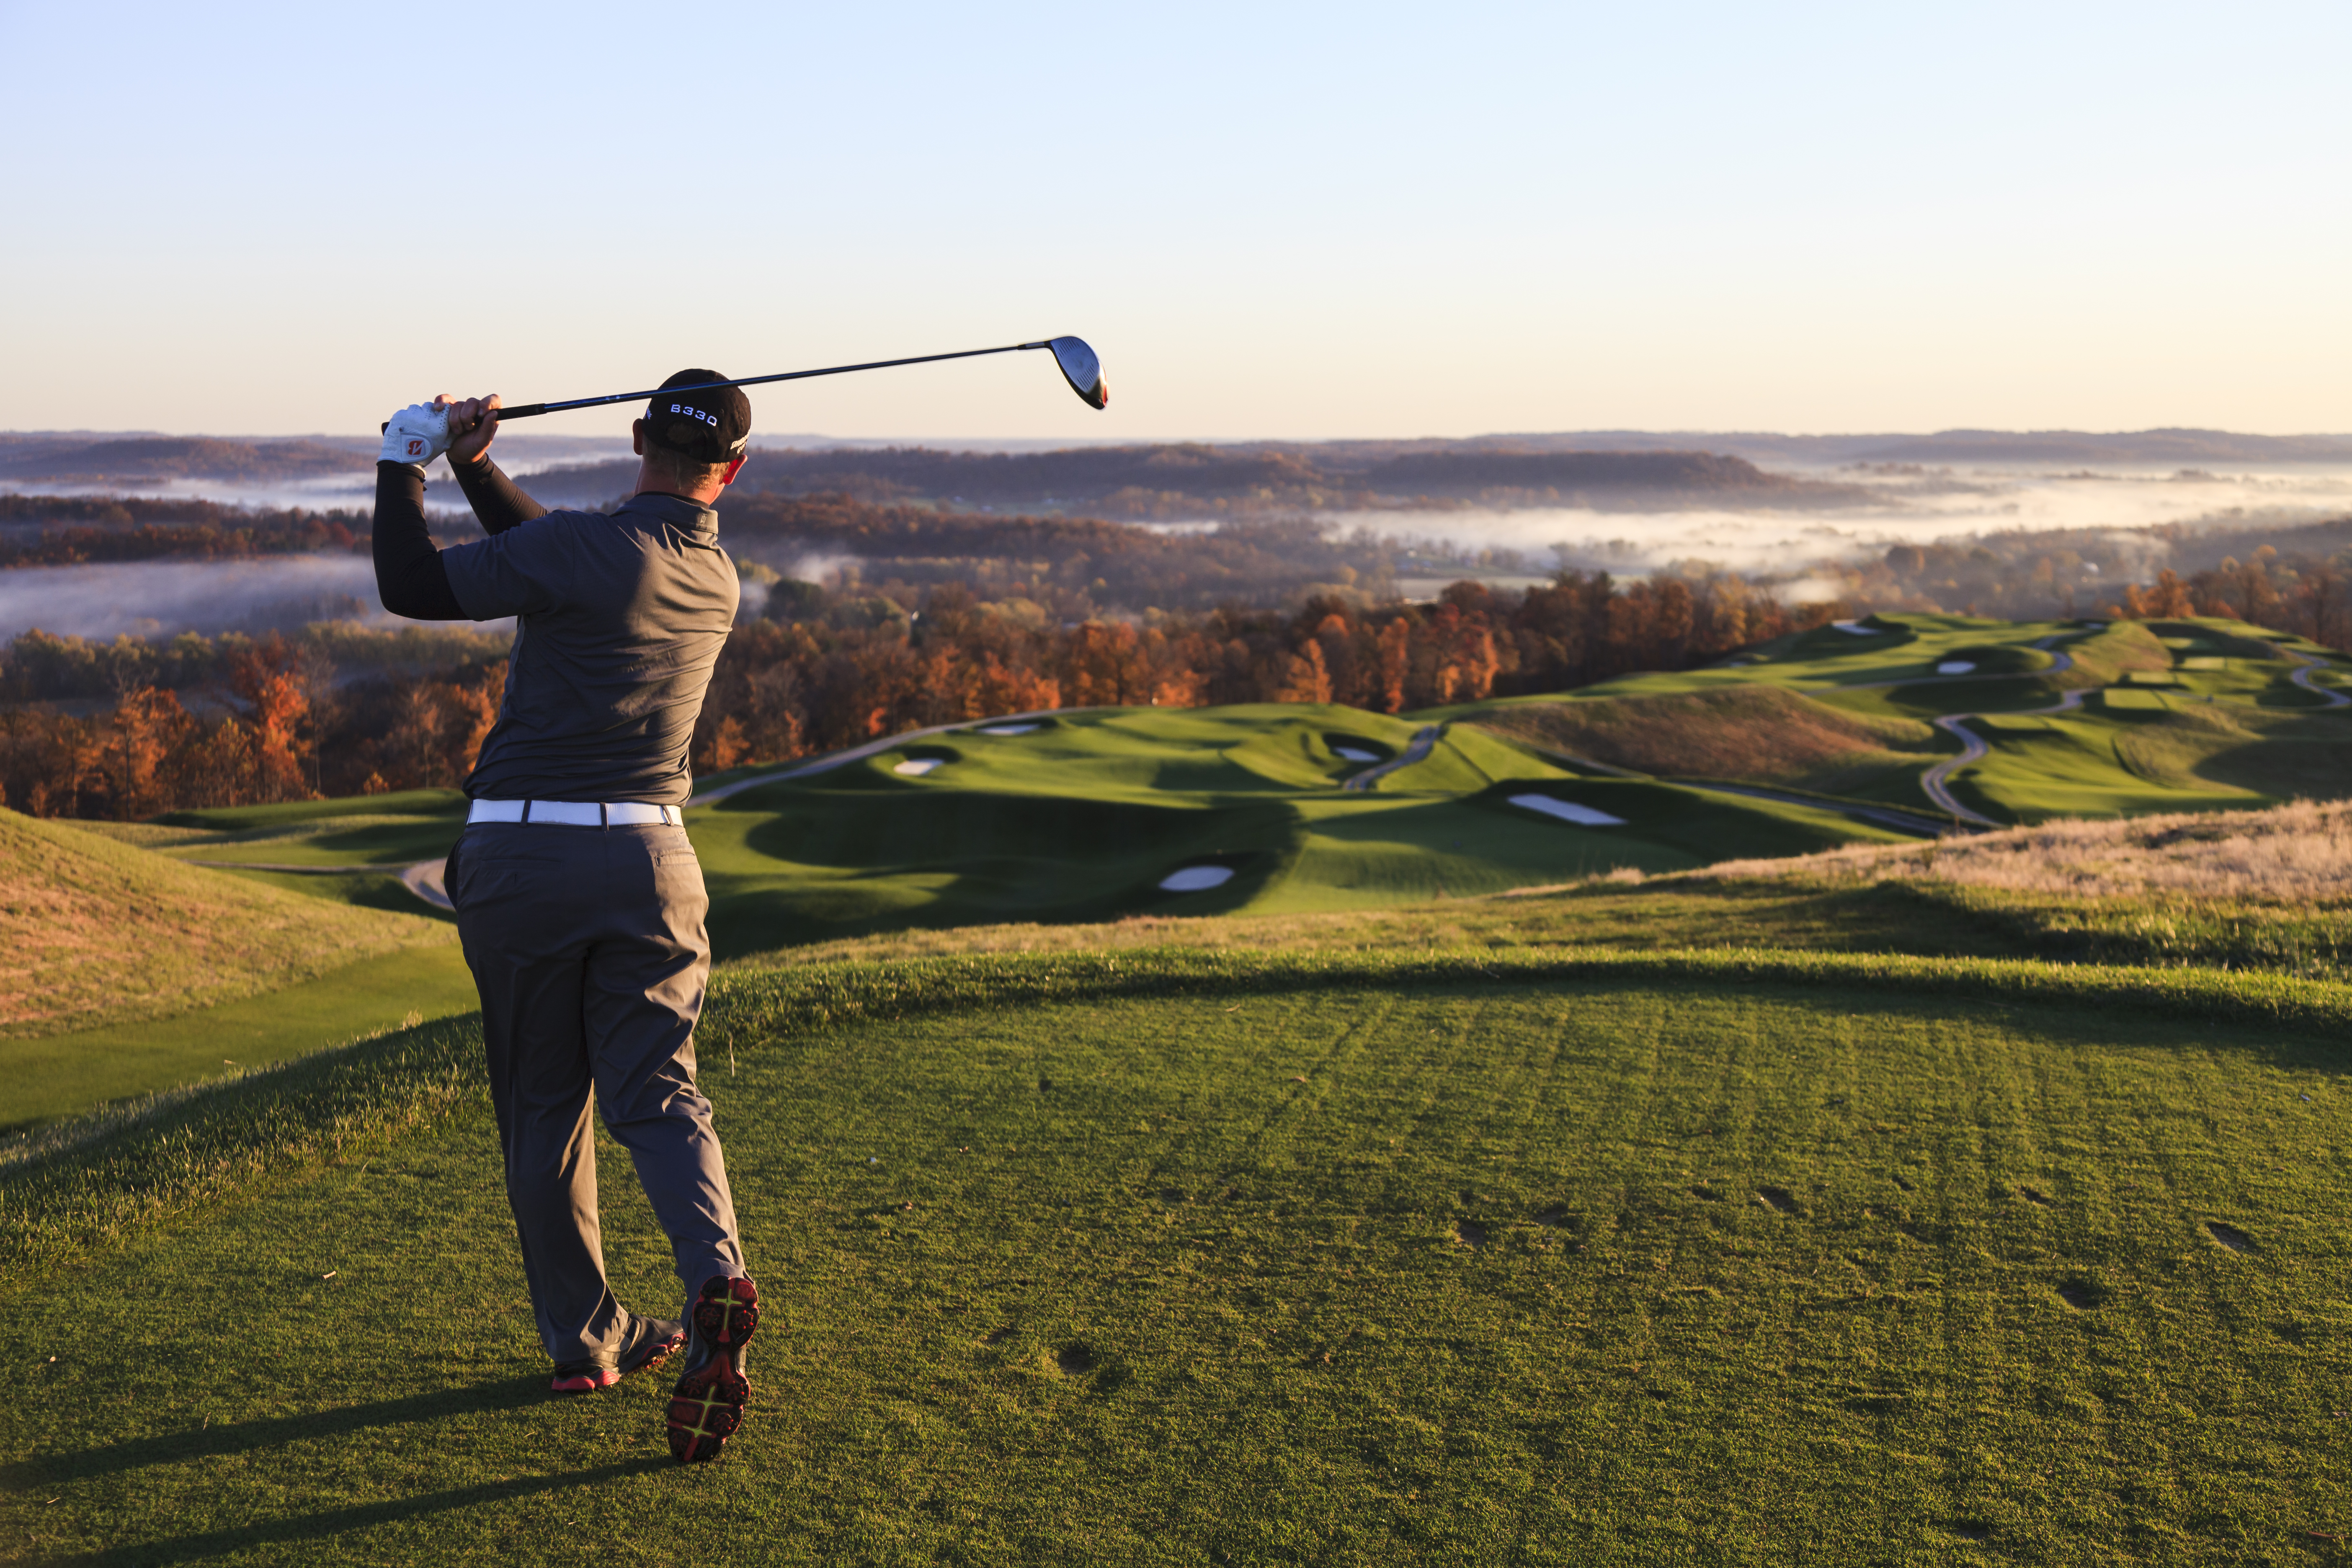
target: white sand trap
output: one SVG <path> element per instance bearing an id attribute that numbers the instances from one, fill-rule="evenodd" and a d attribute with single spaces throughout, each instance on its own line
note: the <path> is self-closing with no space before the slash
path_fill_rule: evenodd
<path id="1" fill-rule="evenodd" d="M 1878 629 L 1861 626 L 1852 621 L 1837 621 L 1831 624 L 1837 629 L 1849 634 L 1862 636 L 1879 636 Z"/>
<path id="2" fill-rule="evenodd" d="M 995 725 L 980 727 L 977 732 L 985 735 L 999 737 L 1009 737 L 1024 735 L 1035 731 L 1042 726 L 1033 723 Z"/>
<path id="3" fill-rule="evenodd" d="M 1937 664 L 1936 668 L 1937 673 L 1947 675 L 1962 674 L 1971 672 L 1977 668 L 1973 662 L 1965 660 L 1948 660 Z"/>
<path id="4" fill-rule="evenodd" d="M 1161 879 L 1158 886 L 1162 890 L 1183 892 L 1209 889 L 1223 885 L 1234 876 L 1234 868 L 1215 865 L 1198 865 L 1182 868 Z"/>
<path id="5" fill-rule="evenodd" d="M 904 760 L 895 764 L 892 771 L 898 774 L 908 776 L 919 776 L 926 774 L 942 765 L 942 759 L 931 758 Z"/>
<path id="6" fill-rule="evenodd" d="M 1624 819 L 1576 803 L 1561 800 L 1549 795 L 1532 793 L 1510 796 L 1508 804 L 1582 826 L 1623 826 Z"/>
<path id="7" fill-rule="evenodd" d="M 1336 746 L 1331 749 L 1335 756 L 1343 760 L 1355 763 L 1374 763 L 1381 760 L 1378 754 L 1358 748 L 1343 746 Z"/>

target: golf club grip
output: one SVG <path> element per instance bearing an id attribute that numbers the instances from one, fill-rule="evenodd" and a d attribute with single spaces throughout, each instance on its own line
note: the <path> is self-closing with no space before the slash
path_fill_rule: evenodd
<path id="1" fill-rule="evenodd" d="M 500 420 L 535 416 L 547 413 L 548 406 L 544 402 L 501 408 L 495 411 Z M 380 434 L 388 430 L 389 421 L 380 423 L 379 430 Z"/>

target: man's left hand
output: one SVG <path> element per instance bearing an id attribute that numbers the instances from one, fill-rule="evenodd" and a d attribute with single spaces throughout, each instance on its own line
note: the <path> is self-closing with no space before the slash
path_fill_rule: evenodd
<path id="1" fill-rule="evenodd" d="M 412 464 L 423 468 L 449 447 L 450 440 L 448 399 L 445 394 L 430 404 L 411 405 L 395 413 L 385 426 L 379 460 Z"/>

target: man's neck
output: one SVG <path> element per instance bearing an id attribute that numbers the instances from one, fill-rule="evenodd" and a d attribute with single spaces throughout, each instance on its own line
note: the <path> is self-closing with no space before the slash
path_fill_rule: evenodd
<path id="1" fill-rule="evenodd" d="M 642 460 L 633 495 L 656 494 L 675 497 L 707 509 L 713 508 L 726 487 L 723 482 L 713 480 L 684 489 L 675 488 L 675 479 L 666 468 L 657 470 L 654 464 Z"/>

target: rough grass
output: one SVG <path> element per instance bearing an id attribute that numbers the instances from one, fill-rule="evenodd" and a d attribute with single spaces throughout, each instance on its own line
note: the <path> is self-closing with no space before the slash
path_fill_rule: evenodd
<path id="1" fill-rule="evenodd" d="M 1773 877 L 1843 881 L 1895 877 L 1954 882 L 2024 892 L 2105 898 L 2159 892 L 2202 899 L 2267 899 L 2296 903 L 2352 899 L 2352 804 L 2299 801 L 2267 810 L 2206 814 L 2169 814 L 2105 821 L 2068 820 L 1895 849 L 1854 846 L 1783 860 L 1732 860 L 1710 868 L 1702 875 L 1715 879 Z"/>
<path id="2" fill-rule="evenodd" d="M 847 1563 L 1942 1562 L 1975 1551 L 2021 1563 L 2287 1561 L 2352 1510 L 2346 1474 L 2325 1442 L 2344 1346 L 2343 988 L 2032 965 L 1725 953 L 1516 963 L 1480 954 L 1297 957 L 1249 952 L 838 965 L 724 981 L 712 1022 L 737 1049 L 704 1053 L 752 1254 L 770 1297 L 751 1425 L 722 1467 L 679 1471 L 660 1457 L 656 1379 L 583 1401 L 547 1400 L 480 1102 L 447 1082 L 454 1037 L 345 1090 L 363 1128 L 404 1098 L 457 1110 L 455 1123 L 386 1145 L 314 1133 L 310 1164 L 234 1205 L 123 1242 L 107 1273 L 173 1310 L 115 1315 L 95 1340 L 86 1272 L 32 1281 L 10 1303 L 30 1372 L 7 1413 L 0 1534 L 21 1556 L 121 1562 L 817 1561 Z M 616 1289 L 641 1310 L 667 1307 L 667 1251 L 612 1158 L 604 1223 Z"/>
<path id="3" fill-rule="evenodd" d="M 0 942 L 11 961 L 0 969 L 0 1039 L 37 1037 L 199 1008 L 297 983 L 362 959 L 408 947 L 455 942 L 451 928 L 423 917 L 332 904 L 185 865 L 82 829 L 0 809 Z"/>
<path id="4" fill-rule="evenodd" d="M 1466 716 L 1466 721 L 1546 750 L 1650 775 L 1730 780 L 1834 793 L 1864 786 L 1896 770 L 1918 770 L 1941 748 L 1933 727 L 1915 720 L 1867 716 L 1828 706 L 1779 687 L 1756 685 L 1675 694 L 1506 705 Z"/>

